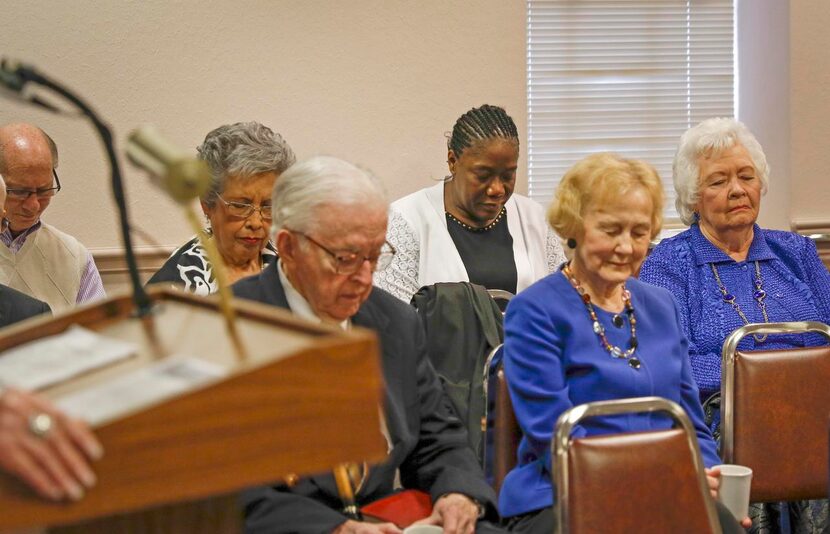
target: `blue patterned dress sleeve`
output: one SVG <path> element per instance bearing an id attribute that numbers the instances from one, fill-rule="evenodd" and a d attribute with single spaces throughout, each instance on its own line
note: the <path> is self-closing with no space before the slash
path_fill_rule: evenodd
<path id="1" fill-rule="evenodd" d="M 699 398 L 699 391 L 692 372 L 691 359 L 685 358 L 682 363 L 681 380 L 681 406 L 689 417 L 694 426 L 704 463 L 708 467 L 721 463 L 712 433 L 706 425 L 703 410 Z M 684 335 L 681 341 L 681 353 L 689 351 L 687 339 Z M 677 321 L 681 320 L 680 308 L 675 303 L 675 314 Z"/>
<path id="2" fill-rule="evenodd" d="M 696 277 L 694 256 L 691 250 L 689 240 L 683 239 L 682 234 L 676 238 L 666 240 L 655 248 L 642 266 L 639 279 L 644 282 L 667 289 L 673 296 L 677 305 L 680 324 L 687 341 L 692 373 L 702 400 L 720 389 L 720 351 L 706 350 L 698 346 L 693 328 L 693 304 L 701 298 Z"/>
<path id="3" fill-rule="evenodd" d="M 803 266 L 805 273 L 805 283 L 809 289 L 809 294 L 812 295 L 820 314 L 821 321 L 826 324 L 830 324 L 830 272 L 819 257 L 815 243 L 811 240 L 806 238 L 801 238 L 802 248 L 801 261 L 798 263 Z"/>

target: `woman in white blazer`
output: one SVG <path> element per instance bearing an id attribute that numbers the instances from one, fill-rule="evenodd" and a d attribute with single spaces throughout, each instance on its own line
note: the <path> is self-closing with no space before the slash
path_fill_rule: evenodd
<path id="1" fill-rule="evenodd" d="M 420 287 L 440 282 L 468 281 L 492 289 L 502 289 L 515 294 L 556 269 L 565 259 L 559 239 L 547 224 L 543 207 L 528 198 L 514 193 L 519 153 L 518 129 L 511 117 L 500 107 L 484 105 L 464 113 L 456 122 L 448 142 L 448 175 L 445 181 L 403 197 L 391 205 L 387 239 L 398 251 L 390 268 L 375 273 L 375 285 L 408 302 Z"/>

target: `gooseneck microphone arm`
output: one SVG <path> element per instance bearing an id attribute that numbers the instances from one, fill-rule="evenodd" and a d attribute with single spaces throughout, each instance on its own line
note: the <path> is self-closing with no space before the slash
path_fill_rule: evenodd
<path id="1" fill-rule="evenodd" d="M 136 314 L 140 317 L 147 315 L 151 311 L 152 304 L 140 281 L 135 257 L 132 245 L 128 212 L 125 200 L 122 177 L 119 163 L 116 155 L 113 138 L 110 129 L 84 101 L 63 86 L 38 72 L 30 66 L 19 64 L 10 67 L 6 60 L 2 61 L 2 70 L 11 73 L 19 78 L 22 83 L 21 87 L 27 83 L 33 83 L 55 92 L 73 104 L 85 116 L 90 120 L 104 145 L 111 172 L 111 180 L 113 195 L 118 209 L 120 226 L 127 265 L 133 290 L 133 298 L 136 310 Z"/>

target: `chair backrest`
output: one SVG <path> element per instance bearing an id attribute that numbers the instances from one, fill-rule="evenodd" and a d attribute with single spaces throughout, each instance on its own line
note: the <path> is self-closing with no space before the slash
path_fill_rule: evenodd
<path id="1" fill-rule="evenodd" d="M 490 450 L 485 449 L 483 466 L 486 474 L 497 494 L 504 478 L 516 463 L 516 455 L 521 435 L 521 431 L 515 419 L 501 362 L 502 344 L 492 351 L 485 367 L 485 394 L 488 405 L 488 411 L 482 425 L 487 437 L 486 445 Z M 500 289 L 487 289 L 488 294 L 498 305 L 503 315 L 508 303 L 515 295 L 508 291 Z M 492 385 L 492 391 L 487 390 Z"/>
<path id="2" fill-rule="evenodd" d="M 493 415 L 492 421 L 493 439 L 492 470 L 492 487 L 498 492 L 506 475 L 514 468 L 517 462 L 517 451 L 522 435 L 521 430 L 516 420 L 508 390 L 507 382 L 502 364 L 498 363 L 495 368 L 493 381 L 494 385 L 493 405 L 492 409 Z"/>
<path id="3" fill-rule="evenodd" d="M 504 310 L 506 306 L 506 303 L 510 301 L 515 295 L 509 291 L 498 289 L 487 289 L 488 294 L 497 302 L 502 310 Z M 504 301 L 504 305 L 500 304 Z"/>
<path id="4" fill-rule="evenodd" d="M 508 291 L 499 289 L 487 289 L 487 292 L 497 305 L 501 311 L 502 314 L 504 314 L 509 303 L 509 301 L 513 298 L 514 294 Z"/>
<path id="5" fill-rule="evenodd" d="M 747 335 L 768 335 L 815 332 L 823 334 L 830 340 L 830 326 L 819 322 L 793 322 L 788 323 L 752 324 L 739 328 L 726 339 L 722 352 L 722 453 L 725 463 L 736 463 L 753 468 L 751 500 L 755 502 L 827 498 L 828 451 L 826 430 L 830 401 L 830 345 L 792 349 L 744 352 L 736 350 L 740 340 Z"/>
<path id="6" fill-rule="evenodd" d="M 656 396 L 589 403 L 574 407 L 562 414 L 557 422 L 552 447 L 554 485 L 556 489 L 557 532 L 566 533 L 621 532 L 720 532 L 714 503 L 709 493 L 703 465 L 693 426 L 679 405 Z M 666 430 L 603 435 L 572 439 L 571 434 L 575 426 L 588 417 L 639 412 L 664 412 L 674 420 L 678 426 Z"/>

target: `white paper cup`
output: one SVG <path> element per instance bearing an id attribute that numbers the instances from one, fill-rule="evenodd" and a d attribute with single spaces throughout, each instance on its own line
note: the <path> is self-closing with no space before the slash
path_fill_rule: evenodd
<path id="1" fill-rule="evenodd" d="M 443 528 L 439 526 L 431 525 L 414 525 L 408 527 L 404 529 L 403 534 L 443 534 Z"/>
<path id="2" fill-rule="evenodd" d="M 718 495 L 718 499 L 728 508 L 735 518 L 739 521 L 748 516 L 748 512 L 752 474 L 752 470 L 748 467 L 734 464 L 724 464 L 713 467 L 720 469 L 721 474 Z"/>

